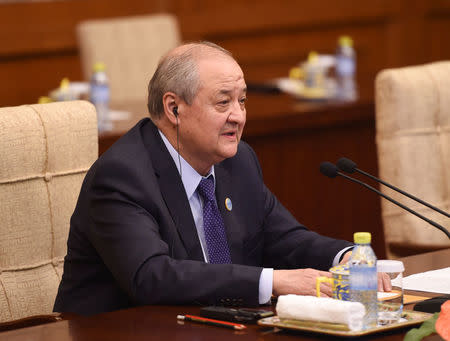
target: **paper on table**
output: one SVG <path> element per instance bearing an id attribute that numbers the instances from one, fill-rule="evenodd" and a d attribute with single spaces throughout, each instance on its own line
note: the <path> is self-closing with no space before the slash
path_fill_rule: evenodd
<path id="1" fill-rule="evenodd" d="M 440 293 L 445 294 L 450 294 L 450 267 L 431 271 L 429 271 L 412 275 L 403 278 L 403 289 L 419 291 Z M 395 280 L 393 280 L 393 284 L 396 285 Z"/>
<path id="2" fill-rule="evenodd" d="M 403 304 L 411 304 L 420 302 L 430 298 L 430 297 L 414 295 L 406 294 L 403 297 Z"/>
<path id="3" fill-rule="evenodd" d="M 406 294 L 404 294 L 403 297 L 403 304 L 410 304 L 419 302 L 427 299 L 431 297 Z M 383 301 L 397 297 L 400 295 L 400 291 L 394 291 L 390 292 L 378 292 L 377 296 L 379 301 Z"/>
<path id="4" fill-rule="evenodd" d="M 401 294 L 401 292 L 393 291 L 391 292 L 379 292 L 377 293 L 377 297 L 379 301 L 382 301 L 395 298 L 400 296 Z"/>

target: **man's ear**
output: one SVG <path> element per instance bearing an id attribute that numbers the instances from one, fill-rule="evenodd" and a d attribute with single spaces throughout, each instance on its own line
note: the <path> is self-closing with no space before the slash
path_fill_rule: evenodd
<path id="1" fill-rule="evenodd" d="M 178 96 L 174 93 L 170 92 L 168 92 L 163 95 L 163 100 L 164 114 L 169 121 L 174 125 L 178 125 L 178 104 L 180 100 Z"/>

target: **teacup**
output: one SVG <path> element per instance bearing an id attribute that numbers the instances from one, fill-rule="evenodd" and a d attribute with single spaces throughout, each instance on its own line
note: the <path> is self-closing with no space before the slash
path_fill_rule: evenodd
<path id="1" fill-rule="evenodd" d="M 332 273 L 332 277 L 327 277 L 321 276 L 316 279 L 316 293 L 317 297 L 320 297 L 320 284 L 323 282 L 330 283 L 332 286 L 332 292 L 333 298 L 345 301 L 350 301 L 349 284 L 349 272 L 348 265 L 346 264 L 344 265 L 338 265 L 328 270 Z"/>

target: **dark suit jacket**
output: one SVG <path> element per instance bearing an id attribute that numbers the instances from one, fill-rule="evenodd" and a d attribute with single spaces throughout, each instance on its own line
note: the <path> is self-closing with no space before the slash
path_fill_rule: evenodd
<path id="1" fill-rule="evenodd" d="M 144 119 L 119 140 L 94 163 L 84 180 L 81 191 L 71 222 L 64 272 L 53 310 L 61 312 L 73 312 L 86 315 L 146 304 L 224 304 L 257 305 L 260 273 L 263 267 L 288 268 L 313 268 L 327 270 L 336 254 L 350 243 L 321 236 L 301 226 L 264 185 L 261 170 L 254 151 L 244 142 L 240 142 L 237 154 L 215 166 L 217 202 L 225 223 L 233 264 L 208 264 L 204 262 L 200 244 L 186 194 L 174 161 L 168 152 L 154 124 L 148 119 Z M 232 199 L 232 212 L 225 208 L 225 198 Z"/>

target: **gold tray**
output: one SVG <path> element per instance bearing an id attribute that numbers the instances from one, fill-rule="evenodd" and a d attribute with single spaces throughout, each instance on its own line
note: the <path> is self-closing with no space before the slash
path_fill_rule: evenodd
<path id="1" fill-rule="evenodd" d="M 330 335 L 348 337 L 356 337 L 390 330 L 419 324 L 432 317 L 432 314 L 407 310 L 409 311 L 404 311 L 402 316 L 404 320 L 399 322 L 387 325 L 375 327 L 359 331 L 350 331 L 346 325 L 323 322 L 299 320 L 281 319 L 277 316 L 272 316 L 258 320 L 258 324 L 262 326 L 311 332 Z"/>

